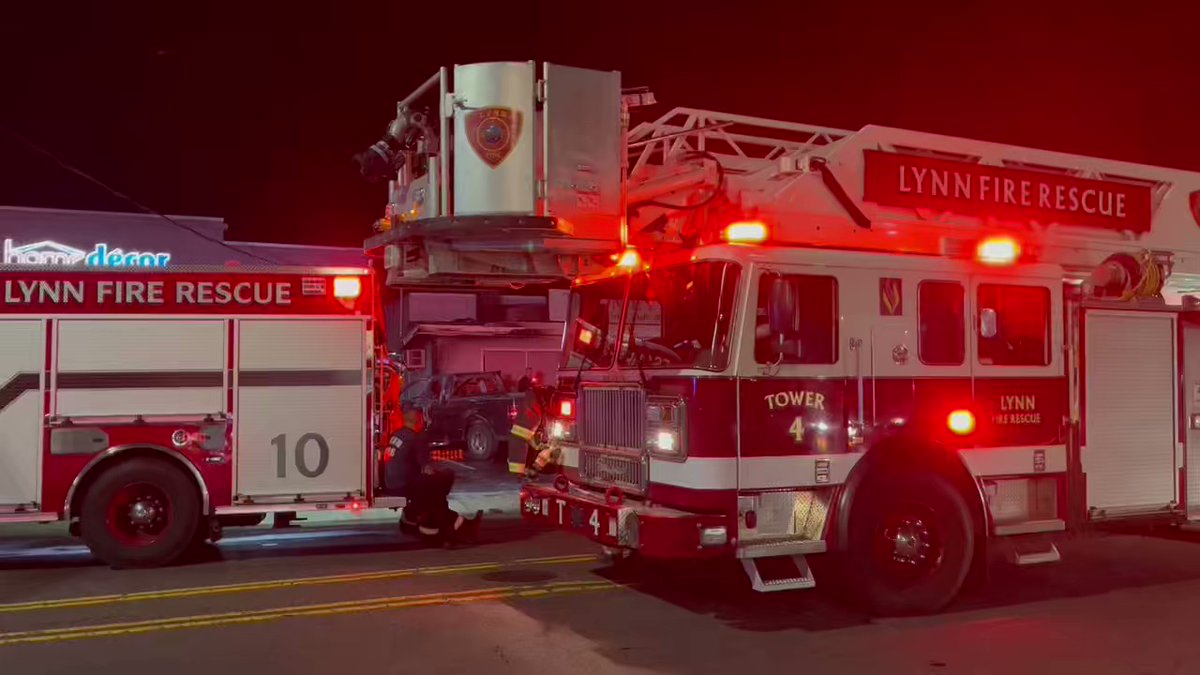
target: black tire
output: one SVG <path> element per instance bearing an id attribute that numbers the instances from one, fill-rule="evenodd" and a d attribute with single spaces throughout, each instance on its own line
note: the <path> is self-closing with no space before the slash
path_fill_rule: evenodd
<path id="1" fill-rule="evenodd" d="M 95 556 L 115 568 L 164 566 L 173 563 L 193 548 L 201 528 L 201 505 L 197 488 L 192 478 L 165 460 L 140 457 L 120 462 L 103 470 L 84 494 L 80 522 L 81 535 Z"/>
<path id="2" fill-rule="evenodd" d="M 477 461 L 486 461 L 492 459 L 495 455 L 498 444 L 492 426 L 485 420 L 476 417 L 468 423 L 465 435 L 465 455 L 468 460 Z"/>
<path id="3" fill-rule="evenodd" d="M 863 608 L 878 615 L 906 615 L 930 613 L 940 610 L 953 600 L 962 587 L 971 566 L 975 535 L 969 509 L 960 492 L 946 479 L 935 474 L 898 473 L 873 477 L 861 486 L 851 512 L 845 557 L 845 584 Z"/>

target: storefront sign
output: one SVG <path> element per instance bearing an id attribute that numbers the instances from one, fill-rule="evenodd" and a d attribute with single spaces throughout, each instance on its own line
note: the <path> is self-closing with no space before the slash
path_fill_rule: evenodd
<path id="1" fill-rule="evenodd" d="M 975 164 L 866 149 L 865 156 L 864 199 L 881 205 L 928 209 L 965 215 L 1092 227 L 1141 233 L 1150 230 L 1152 214 L 1152 198 L 1150 186 L 1088 179 L 1043 172 Z"/>
<path id="2" fill-rule="evenodd" d="M 54 265 L 104 267 L 167 267 L 172 254 L 163 252 L 151 252 L 125 251 L 120 248 L 110 248 L 107 243 L 96 244 L 90 252 L 78 249 L 49 240 L 16 246 L 11 239 L 4 239 L 3 263 L 10 265 Z"/>

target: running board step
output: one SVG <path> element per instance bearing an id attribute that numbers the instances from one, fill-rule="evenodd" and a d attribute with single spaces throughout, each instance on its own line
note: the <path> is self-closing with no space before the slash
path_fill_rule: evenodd
<path id="1" fill-rule="evenodd" d="M 760 592 L 772 592 L 813 588 L 816 584 L 812 571 L 803 555 L 743 558 L 742 563 L 745 571 L 751 582 L 753 590 Z"/>
<path id="2" fill-rule="evenodd" d="M 1047 549 L 1028 551 L 1020 551 L 1014 550 L 1012 554 L 1013 561 L 1016 565 L 1023 566 L 1056 563 L 1061 560 L 1061 556 L 1056 546 L 1052 542 Z"/>
<path id="3" fill-rule="evenodd" d="M 783 556 L 792 556 L 822 553 L 826 552 L 826 544 L 824 540 L 808 540 L 782 539 L 763 542 L 744 544 L 736 551 L 736 556 L 741 559 L 765 558 Z"/>

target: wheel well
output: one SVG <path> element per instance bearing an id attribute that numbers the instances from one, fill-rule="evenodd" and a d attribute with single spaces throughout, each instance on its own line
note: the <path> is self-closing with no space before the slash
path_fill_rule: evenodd
<path id="1" fill-rule="evenodd" d="M 849 532 L 850 512 L 858 489 L 873 476 L 892 471 L 928 471 L 944 477 L 958 490 L 968 507 L 976 536 L 974 565 L 981 565 L 985 558 L 987 538 L 990 532 L 989 515 L 981 488 L 956 451 L 938 443 L 919 437 L 906 435 L 890 438 L 871 447 L 864 458 L 857 463 L 843 487 L 836 503 L 831 545 L 835 549 L 841 548 Z"/>
<path id="2" fill-rule="evenodd" d="M 145 458 L 174 467 L 189 477 L 200 501 L 202 513 L 208 516 L 209 506 L 209 496 L 198 470 L 187 460 L 176 453 L 161 447 L 148 445 L 112 448 L 95 457 L 83 468 L 67 493 L 65 514 L 68 521 L 78 518 L 84 497 L 94 482 L 106 471 L 116 465 L 139 458 Z"/>
<path id="3" fill-rule="evenodd" d="M 474 411 L 467 415 L 465 428 L 469 429 L 471 425 L 477 422 L 482 422 L 490 429 L 494 431 L 494 426 L 491 421 L 477 411 Z"/>

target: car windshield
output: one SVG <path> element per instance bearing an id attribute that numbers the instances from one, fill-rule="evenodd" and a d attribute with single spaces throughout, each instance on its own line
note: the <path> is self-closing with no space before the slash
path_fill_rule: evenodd
<path id="1" fill-rule="evenodd" d="M 585 370 L 611 367 L 616 350 L 617 337 L 628 277 L 621 276 L 594 283 L 577 286 L 572 291 L 566 328 L 565 341 L 560 367 L 565 370 Z"/>
<path id="2" fill-rule="evenodd" d="M 620 365 L 642 368 L 696 368 L 720 370 L 727 366 L 730 349 L 730 326 L 739 272 L 737 264 L 717 261 L 705 261 L 680 266 L 649 270 L 635 275 L 631 283 L 619 358 Z"/>

